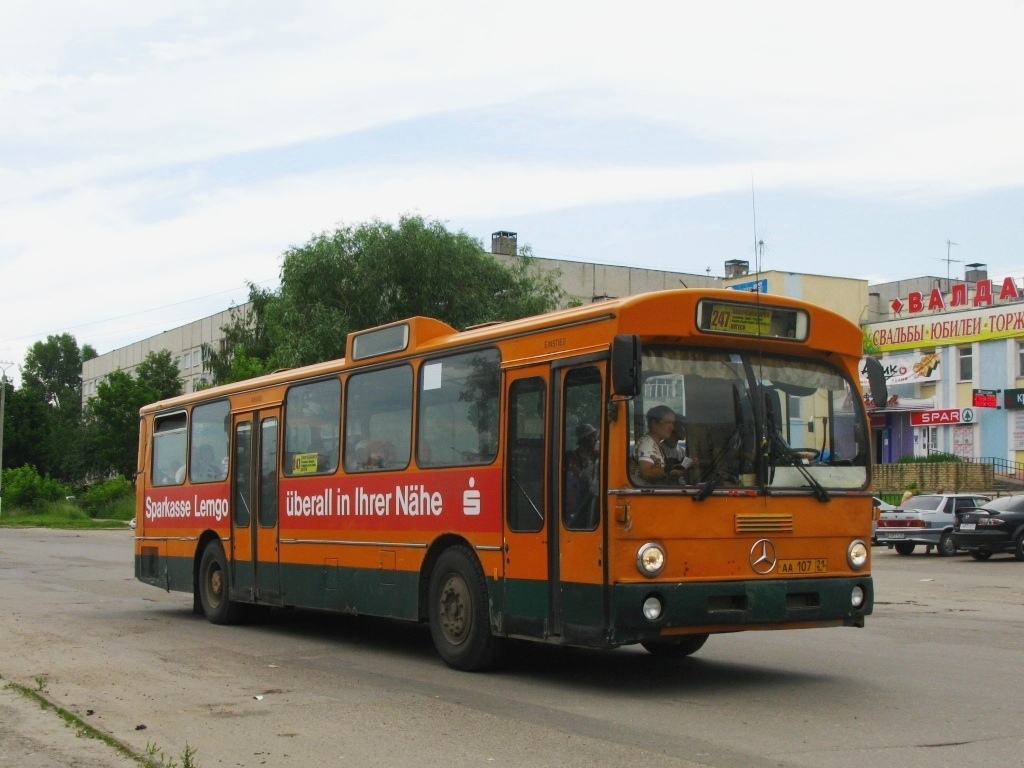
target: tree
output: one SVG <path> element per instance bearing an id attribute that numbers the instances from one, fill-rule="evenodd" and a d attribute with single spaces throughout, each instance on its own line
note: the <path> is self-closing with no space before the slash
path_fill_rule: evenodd
<path id="1" fill-rule="evenodd" d="M 135 476 L 139 438 L 139 410 L 147 404 L 181 394 L 182 386 L 169 351 L 165 350 L 158 353 L 150 353 L 137 368 L 137 379 L 121 370 L 112 372 L 105 381 L 98 383 L 96 393 L 87 404 L 85 418 L 88 429 L 87 441 L 95 458 L 92 471 L 101 476 L 119 474 L 131 479 Z"/>
<path id="2" fill-rule="evenodd" d="M 531 261 L 528 247 L 509 266 L 484 251 L 481 243 L 464 232 L 451 233 L 440 221 L 428 221 L 418 216 L 402 217 L 397 226 L 378 220 L 317 235 L 304 245 L 285 252 L 279 293 L 261 291 L 250 285 L 251 311 L 237 314 L 225 330 L 225 351 L 204 350 L 204 364 L 217 385 L 280 368 L 293 367 L 343 357 L 348 333 L 417 315 L 435 317 L 459 329 L 484 322 L 508 320 L 554 310 L 564 297 L 554 274 L 540 271 Z"/>
<path id="3" fill-rule="evenodd" d="M 508 267 L 483 250 L 481 243 L 464 232 L 451 233 L 442 222 L 426 220 L 418 216 L 404 216 L 396 226 L 379 221 L 317 235 L 304 246 L 285 252 L 279 299 L 269 309 L 269 324 L 274 345 L 274 361 L 278 367 L 291 367 L 344 356 L 347 333 L 418 315 L 438 318 L 458 329 L 485 322 L 508 320 L 544 312 L 557 307 L 563 295 L 554 275 L 542 272 L 531 263 L 528 248 Z"/>
<path id="4" fill-rule="evenodd" d="M 81 402 L 81 371 L 83 361 L 96 357 L 96 351 L 88 344 L 80 350 L 74 337 L 66 333 L 59 336 L 48 336 L 46 342 L 37 342 L 27 351 L 22 371 L 23 386 L 40 394 L 44 401 L 59 409 L 64 408 L 79 409 Z"/>
<path id="5" fill-rule="evenodd" d="M 171 351 L 166 350 L 154 353 L 149 353 L 137 369 L 137 381 L 149 398 L 148 402 L 153 402 L 180 395 L 183 391 L 178 369 L 172 359 Z"/>
<path id="6" fill-rule="evenodd" d="M 5 460 L 12 463 L 34 463 L 43 475 L 51 475 L 65 481 L 80 479 L 87 455 L 83 447 L 80 433 L 81 401 L 81 369 L 83 361 L 96 356 L 96 351 L 89 345 L 79 348 L 76 339 L 68 333 L 50 337 L 44 342 L 37 342 L 27 351 L 22 371 L 22 385 L 13 397 L 12 422 L 18 424 L 14 438 L 18 457 L 10 456 Z"/>
<path id="7" fill-rule="evenodd" d="M 268 307 L 276 299 L 276 294 L 249 283 L 249 302 L 247 307 L 233 307 L 231 311 L 231 321 L 220 329 L 224 334 L 224 344 L 222 349 L 216 349 L 206 342 L 202 346 L 204 368 L 211 376 L 214 384 L 222 384 L 251 378 L 272 371 L 270 360 L 273 350 L 267 326 Z"/>

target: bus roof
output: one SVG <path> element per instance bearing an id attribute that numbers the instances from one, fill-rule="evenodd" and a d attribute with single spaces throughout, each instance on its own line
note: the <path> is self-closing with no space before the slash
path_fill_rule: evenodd
<path id="1" fill-rule="evenodd" d="M 628 333 L 646 336 L 674 336 L 680 322 L 694 323 L 693 313 L 672 313 L 680 308 L 694 308 L 699 299 L 710 298 L 732 302 L 807 309 L 815 317 L 805 347 L 834 350 L 843 355 L 860 356 L 862 346 L 861 331 L 856 325 L 832 310 L 802 301 L 772 294 L 756 294 L 726 289 L 670 289 L 615 298 L 514 320 L 484 324 L 459 331 L 437 319 L 418 316 L 350 333 L 347 340 L 346 357 L 291 369 L 285 369 L 258 377 L 186 394 L 144 406 L 139 413 L 144 414 L 195 402 L 288 383 L 295 380 L 318 377 L 388 360 L 432 353 L 456 346 L 469 347 L 506 339 L 529 336 L 559 329 L 604 322 L 615 323 L 616 329 L 611 333 Z M 352 353 L 359 338 L 372 338 L 375 332 L 383 332 L 380 337 L 390 342 L 397 334 L 386 333 L 404 326 L 407 330 L 404 346 L 360 358 Z M 720 345 L 723 338 L 717 337 L 714 344 Z"/>

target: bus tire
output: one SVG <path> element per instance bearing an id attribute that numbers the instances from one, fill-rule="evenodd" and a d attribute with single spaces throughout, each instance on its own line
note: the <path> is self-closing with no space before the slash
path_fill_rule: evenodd
<path id="1" fill-rule="evenodd" d="M 896 552 L 900 555 L 909 555 L 913 553 L 916 545 L 912 543 L 902 542 L 894 545 Z"/>
<path id="2" fill-rule="evenodd" d="M 644 641 L 641 644 L 647 651 L 656 656 L 664 658 L 679 658 L 688 657 L 703 647 L 709 636 L 707 633 L 684 636 L 677 640 L 666 640 Z"/>
<path id="3" fill-rule="evenodd" d="M 247 606 L 229 599 L 230 589 L 229 570 L 222 546 L 218 541 L 211 541 L 205 548 L 200 562 L 198 592 L 204 615 L 211 623 L 225 625 L 238 623 L 244 618 Z"/>
<path id="4" fill-rule="evenodd" d="M 482 569 L 472 552 L 462 546 L 454 546 L 445 550 L 438 559 L 431 573 L 428 597 L 428 617 L 433 644 L 447 665 L 455 669 L 466 671 L 480 671 L 493 666 L 500 653 L 500 641 L 491 634 L 486 583 Z"/>

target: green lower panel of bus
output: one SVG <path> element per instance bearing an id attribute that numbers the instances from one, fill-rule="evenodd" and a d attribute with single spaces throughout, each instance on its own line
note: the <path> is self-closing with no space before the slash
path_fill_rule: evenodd
<path id="1" fill-rule="evenodd" d="M 837 622 L 850 626 L 862 626 L 873 605 L 873 586 L 871 577 L 755 580 L 729 582 L 620 584 L 610 587 L 562 582 L 553 601 L 550 583 L 541 581 L 509 581 L 500 583 L 487 579 L 494 630 L 500 633 L 596 647 L 623 645 L 656 638 L 667 629 L 694 627 L 757 629 L 787 624 Z M 232 575 L 232 598 L 252 603 L 254 584 L 259 584 L 260 603 L 413 620 L 420 618 L 420 574 L 397 570 L 348 568 L 329 562 L 319 566 L 259 564 L 246 563 Z M 188 558 L 170 558 L 151 553 L 135 557 L 136 575 L 140 580 L 169 590 L 193 592 L 193 561 Z M 653 620 L 644 616 L 644 602 L 655 597 L 660 604 L 661 614 Z M 864 598 L 856 608 L 852 597 L 857 587 Z"/>

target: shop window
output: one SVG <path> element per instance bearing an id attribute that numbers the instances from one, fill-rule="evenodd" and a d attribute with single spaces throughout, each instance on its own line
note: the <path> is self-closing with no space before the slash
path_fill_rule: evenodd
<path id="1" fill-rule="evenodd" d="M 973 365 L 972 348 L 968 346 L 957 348 L 958 356 L 959 381 L 973 381 Z"/>

